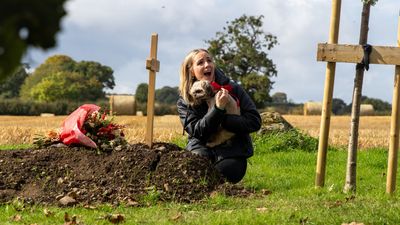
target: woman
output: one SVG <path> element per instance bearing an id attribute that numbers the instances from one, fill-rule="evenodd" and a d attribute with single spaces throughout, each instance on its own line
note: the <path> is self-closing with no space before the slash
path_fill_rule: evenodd
<path id="1" fill-rule="evenodd" d="M 237 183 L 244 177 L 247 166 L 247 159 L 253 155 L 253 148 L 251 139 L 249 133 L 259 130 L 261 125 L 261 118 L 254 104 L 251 99 L 239 85 L 230 81 L 221 71 L 216 68 L 212 58 L 208 51 L 204 49 L 194 49 L 185 58 L 181 66 L 180 77 L 180 97 L 177 104 L 180 119 L 184 129 L 188 134 L 188 142 L 186 149 L 196 154 L 207 157 L 213 162 L 217 170 L 223 175 L 225 179 L 232 183 Z M 209 110 L 206 102 L 198 106 L 193 106 L 189 104 L 191 96 L 189 95 L 189 91 L 195 80 L 205 80 L 216 83 L 222 86 L 226 85 L 231 86 L 231 94 L 227 89 L 222 87 L 215 95 L 215 106 Z M 206 147 L 207 140 L 218 131 L 219 126 L 236 134 L 232 139 L 220 145 L 210 148 Z M 234 96 L 240 105 L 241 115 L 231 115 L 225 114 L 225 107 L 229 100 L 230 95 Z"/>

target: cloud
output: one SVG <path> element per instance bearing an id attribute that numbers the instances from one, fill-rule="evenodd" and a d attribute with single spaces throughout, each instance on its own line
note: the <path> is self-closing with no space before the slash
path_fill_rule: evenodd
<path id="1" fill-rule="evenodd" d="M 317 44 L 328 41 L 331 6 L 331 1 L 321 0 L 250 0 L 246 1 L 214 0 L 139 0 L 135 1 L 121 0 L 69 0 L 67 4 L 68 15 L 63 21 L 63 30 L 58 37 L 58 47 L 46 52 L 35 50 L 30 51 L 28 56 L 34 67 L 53 54 L 66 54 L 77 60 L 92 60 L 113 67 L 116 80 L 116 87 L 112 92 L 133 93 L 139 83 L 148 81 L 148 72 L 145 68 L 145 61 L 149 54 L 151 33 L 157 32 L 159 36 L 158 51 L 158 58 L 161 62 L 160 71 L 157 75 L 156 82 L 158 88 L 165 86 L 179 86 L 179 67 L 185 55 L 193 48 L 207 47 L 204 41 L 215 37 L 216 32 L 221 31 L 227 21 L 231 21 L 245 14 L 255 16 L 264 15 L 264 31 L 277 36 L 279 44 L 268 53 L 278 68 L 278 76 L 272 79 L 275 81 L 273 92 L 278 91 L 287 93 L 288 98 L 296 102 L 312 100 L 317 101 L 322 100 L 325 77 L 326 63 L 316 61 Z M 371 8 L 369 42 L 373 45 L 381 45 L 396 46 L 399 2 L 395 0 L 380 1 Z M 391 102 L 394 67 L 371 65 L 371 69 L 365 74 L 363 94 Z M 361 1 L 342 1 L 339 43 L 346 44 L 358 44 L 361 11 L 362 7 Z M 354 74 L 354 65 L 342 63 L 338 63 L 335 81 L 334 97 L 339 97 L 349 103 L 351 99 Z"/>

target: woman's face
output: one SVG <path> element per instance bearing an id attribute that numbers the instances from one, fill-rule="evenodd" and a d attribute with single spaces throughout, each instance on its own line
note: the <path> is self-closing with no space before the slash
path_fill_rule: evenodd
<path id="1" fill-rule="evenodd" d="M 208 53 L 204 51 L 200 51 L 197 55 L 194 56 L 193 60 L 192 71 L 191 71 L 197 80 L 206 80 L 211 82 L 214 81 L 215 75 L 214 76 L 215 67 L 214 62 L 213 62 L 211 57 Z"/>

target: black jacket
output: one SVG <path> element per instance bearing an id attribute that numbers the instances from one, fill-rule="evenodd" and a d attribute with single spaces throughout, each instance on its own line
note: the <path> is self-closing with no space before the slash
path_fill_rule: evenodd
<path id="1" fill-rule="evenodd" d="M 187 150 L 204 149 L 207 141 L 212 134 L 215 133 L 220 125 L 227 130 L 236 134 L 230 141 L 215 147 L 219 155 L 224 158 L 237 157 L 249 157 L 253 155 L 253 147 L 251 138 L 249 134 L 260 129 L 261 125 L 261 118 L 254 103 L 244 90 L 237 84 L 232 81 L 216 68 L 215 76 L 215 80 L 218 84 L 223 85 L 230 84 L 233 88 L 232 92 L 234 96 L 238 98 L 240 103 L 241 115 L 229 115 L 215 107 L 209 111 L 206 102 L 196 107 L 193 107 L 189 105 L 180 97 L 177 102 L 177 106 L 180 119 L 185 131 L 189 134 L 188 143 L 186 147 Z"/>

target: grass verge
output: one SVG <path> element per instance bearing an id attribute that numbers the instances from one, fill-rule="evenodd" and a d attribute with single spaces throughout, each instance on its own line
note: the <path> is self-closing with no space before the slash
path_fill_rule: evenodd
<path id="1" fill-rule="evenodd" d="M 287 134 L 287 136 L 265 136 L 255 138 L 255 154 L 249 161 L 248 171 L 242 183 L 248 188 L 253 189 L 258 193 L 248 198 L 229 197 L 222 195 L 213 196 L 200 203 L 193 204 L 152 202 L 146 207 L 136 207 L 101 205 L 94 208 L 81 206 L 68 208 L 49 207 L 43 206 L 24 204 L 18 201 L 0 206 L 0 224 L 63 224 L 65 212 L 71 217 L 75 215 L 80 224 L 111 224 L 110 219 L 112 215 L 120 214 L 124 216 L 124 224 L 338 224 L 355 222 L 367 224 L 398 224 L 400 220 L 400 205 L 397 194 L 390 196 L 385 194 L 387 151 L 383 149 L 371 149 L 367 151 L 360 151 L 358 155 L 357 186 L 357 193 L 345 194 L 342 191 L 344 185 L 347 151 L 331 148 L 328 153 L 325 188 L 314 188 L 316 152 L 313 140 L 301 135 Z M 184 139 L 176 141 L 179 146 L 184 145 Z"/>

